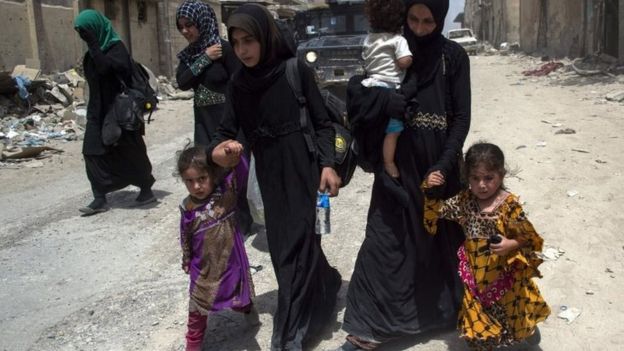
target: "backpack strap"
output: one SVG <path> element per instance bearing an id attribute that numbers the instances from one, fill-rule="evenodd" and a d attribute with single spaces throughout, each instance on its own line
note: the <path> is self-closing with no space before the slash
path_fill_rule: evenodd
<path id="1" fill-rule="evenodd" d="M 285 72 L 288 83 L 295 96 L 299 106 L 299 120 L 300 124 L 308 150 L 313 154 L 315 154 L 316 150 L 313 140 L 311 130 L 308 124 L 308 117 L 307 100 L 304 95 L 302 89 L 302 85 L 298 67 L 298 61 L 296 57 L 293 57 L 287 60 Z"/>

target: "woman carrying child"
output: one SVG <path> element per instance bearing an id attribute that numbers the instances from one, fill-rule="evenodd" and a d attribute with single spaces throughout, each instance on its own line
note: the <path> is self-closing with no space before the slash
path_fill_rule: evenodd
<path id="1" fill-rule="evenodd" d="M 286 61 L 294 56 L 293 49 L 279 31 L 276 23 L 266 8 L 256 4 L 245 4 L 235 11 L 228 20 L 228 37 L 244 67 L 234 75 L 226 94 L 226 111 L 212 146 L 224 147 L 229 153 L 212 152 L 212 160 L 221 166 L 230 166 L 238 160 L 243 147 L 233 140 L 241 129 L 256 160 L 257 179 L 265 208 L 266 233 L 271 258 L 278 283 L 277 309 L 275 313 L 271 350 L 302 350 L 304 344 L 323 327 L 329 324 L 336 301 L 336 296 L 341 284 L 341 278 L 337 270 L 330 266 L 322 250 L 320 236 L 315 234 L 316 199 L 318 190 L 337 196 L 340 180 L 334 169 L 334 132 L 311 70 L 302 62 L 297 63 L 310 120 L 309 130 L 303 130 L 299 122 L 299 105 L 285 75 Z M 310 134 L 315 142 L 313 152 L 305 141 Z"/>
<path id="2" fill-rule="evenodd" d="M 190 296 L 186 351 L 200 351 L 209 313 L 229 308 L 245 313 L 245 318 L 250 325 L 259 324 L 258 314 L 253 305 L 251 299 L 254 294 L 248 259 L 246 253 L 242 236 L 235 220 L 237 196 L 240 186 L 246 180 L 247 166 L 243 159 L 233 170 L 226 170 L 209 161 L 204 148 L 195 146 L 182 151 L 178 159 L 177 170 L 190 194 L 181 203 L 180 239 L 182 250 L 182 268 L 190 277 Z M 215 151 L 224 153 L 222 148 Z"/>
<path id="3" fill-rule="evenodd" d="M 440 171 L 431 172 L 423 183 L 425 194 L 425 206 L 424 225 L 430 234 L 436 234 L 438 219 L 445 219 L 457 222 L 463 227 L 466 238 L 457 253 L 459 260 L 459 273 L 464 285 L 464 295 L 458 325 L 462 336 L 473 350 L 492 350 L 497 347 L 524 342 L 525 346 L 539 344 L 540 336 L 536 324 L 546 319 L 550 313 L 550 309 L 542 297 L 532 277 L 541 277 L 537 267 L 543 262 L 536 254 L 542 250 L 543 240 L 536 232 L 523 210 L 518 197 L 506 190 L 503 181 L 506 172 L 503 152 L 495 145 L 487 143 L 476 143 L 469 148 L 465 157 L 464 177 L 470 188 L 445 201 L 428 197 L 427 193 L 446 182 L 444 175 Z"/>

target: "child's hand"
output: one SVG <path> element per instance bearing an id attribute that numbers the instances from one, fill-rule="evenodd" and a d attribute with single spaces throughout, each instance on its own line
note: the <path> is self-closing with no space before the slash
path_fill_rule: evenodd
<path id="1" fill-rule="evenodd" d="M 211 60 L 216 60 L 222 57 L 222 47 L 220 43 L 218 43 L 206 48 L 205 52 Z"/>
<path id="2" fill-rule="evenodd" d="M 324 167 L 322 170 L 319 188 L 319 191 L 322 192 L 328 191 L 331 196 L 338 196 L 339 188 L 341 184 L 341 179 L 336 173 L 334 169 L 330 167 Z"/>
<path id="3" fill-rule="evenodd" d="M 183 271 L 187 274 L 189 274 L 189 263 L 183 263 L 182 266 Z"/>
<path id="4" fill-rule="evenodd" d="M 444 175 L 440 172 L 442 171 L 434 171 L 429 174 L 426 179 L 426 186 L 429 187 L 433 187 L 443 185 L 445 182 Z"/>
<path id="5" fill-rule="evenodd" d="M 212 160 L 220 166 L 228 168 L 236 166 L 240 160 L 240 157 L 244 149 L 242 145 L 238 141 L 234 140 L 227 140 L 222 142 L 216 146 L 212 153 Z"/>
<path id="6" fill-rule="evenodd" d="M 518 241 L 514 239 L 510 239 L 500 236 L 502 240 L 500 243 L 491 243 L 489 246 L 490 252 L 500 256 L 504 256 L 513 251 L 521 247 Z"/>

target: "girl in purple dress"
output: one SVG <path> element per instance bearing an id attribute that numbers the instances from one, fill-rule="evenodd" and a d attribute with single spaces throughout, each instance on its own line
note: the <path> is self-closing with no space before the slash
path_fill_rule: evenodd
<path id="1" fill-rule="evenodd" d="M 177 170 L 189 192 L 181 205 L 180 239 L 182 250 L 182 268 L 190 277 L 190 299 L 186 350 L 200 350 L 207 322 L 207 313 L 229 308 L 245 314 L 245 318 L 250 325 L 259 325 L 259 319 L 251 299 L 254 293 L 247 255 L 244 246 L 243 239 L 236 222 L 237 191 L 247 176 L 248 166 L 244 160 L 232 169 L 224 169 L 208 161 L 203 147 L 189 147 L 182 151 L 178 159 Z"/>

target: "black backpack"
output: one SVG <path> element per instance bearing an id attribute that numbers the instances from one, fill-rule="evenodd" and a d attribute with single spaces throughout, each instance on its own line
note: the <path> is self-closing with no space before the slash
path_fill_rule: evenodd
<path id="1" fill-rule="evenodd" d="M 144 99 L 142 107 L 144 113 L 150 112 L 146 123 L 150 124 L 151 119 L 151 115 L 156 108 L 158 103 L 157 94 L 155 90 L 150 83 L 150 76 L 145 67 L 140 63 L 132 59 L 132 74 L 130 88 L 139 91 Z"/>
<path id="2" fill-rule="evenodd" d="M 335 170 L 342 180 L 341 187 L 346 186 L 350 181 L 357 165 L 357 152 L 348 121 L 345 103 L 331 92 L 325 89 L 320 89 L 325 108 L 332 122 L 335 132 Z M 306 143 L 310 152 L 315 153 L 316 149 L 313 136 L 314 131 L 309 122 L 309 113 L 307 107 L 307 100 L 303 94 L 297 58 L 293 57 L 288 60 L 286 66 L 286 77 L 291 88 L 298 101 L 300 108 L 300 124 L 303 131 Z"/>

